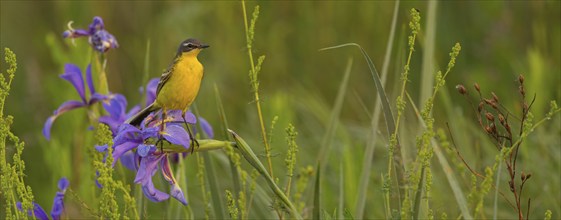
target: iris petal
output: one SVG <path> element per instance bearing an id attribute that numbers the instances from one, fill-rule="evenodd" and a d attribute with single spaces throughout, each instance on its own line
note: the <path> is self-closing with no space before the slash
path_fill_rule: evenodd
<path id="1" fill-rule="evenodd" d="M 155 172 L 156 172 L 156 168 L 158 167 L 158 162 L 162 159 L 164 155 L 160 155 L 152 155 L 145 157 L 142 158 L 140 164 L 137 174 L 134 181 L 136 183 L 140 183 L 143 185 L 149 181 L 151 182 L 151 179 Z"/>
<path id="2" fill-rule="evenodd" d="M 58 182 L 58 184 L 57 184 L 60 191 L 64 191 L 68 188 L 69 184 L 69 183 L 68 179 L 63 177 L 64 178 L 61 178 Z"/>
<path id="3" fill-rule="evenodd" d="M 53 219 L 54 220 L 59 220 L 61 215 L 64 210 L 64 193 L 62 192 L 57 192 L 55 197 L 51 211 L 51 216 Z"/>
<path id="4" fill-rule="evenodd" d="M 103 102 L 103 106 L 104 108 L 110 115 L 112 117 L 115 119 L 120 119 L 123 114 L 124 116 L 126 109 L 127 103 L 126 99 L 123 95 L 119 94 L 114 94 L 110 99 L 108 102 Z"/>
<path id="5" fill-rule="evenodd" d="M 114 166 L 118 159 L 122 156 L 127 152 L 137 147 L 140 143 L 141 142 L 125 142 L 121 144 L 116 146 L 114 149 L 113 154 L 113 162 L 112 166 Z"/>
<path id="6" fill-rule="evenodd" d="M 169 199 L 169 195 L 156 189 L 151 179 L 149 179 L 146 183 L 142 185 L 142 189 L 146 197 L 150 200 L 154 202 L 160 202 Z"/>
<path id="7" fill-rule="evenodd" d="M 211 139 L 214 138 L 214 133 L 212 127 L 210 125 L 204 118 L 200 117 L 199 118 L 200 125 L 201 127 L 205 134 L 206 132 L 207 137 Z"/>
<path id="8" fill-rule="evenodd" d="M 117 146 L 122 144 L 126 142 L 136 142 L 141 143 L 142 141 L 143 140 L 136 135 L 142 133 L 139 129 L 132 125 L 128 124 L 121 124 L 119 127 L 118 131 L 115 138 L 114 139 L 114 145 Z"/>
<path id="9" fill-rule="evenodd" d="M 184 194 L 178 184 L 174 184 L 170 192 L 171 196 L 178 200 L 179 201 L 184 205 L 186 206 L 188 204 L 185 198 Z"/>
<path id="10" fill-rule="evenodd" d="M 112 35 L 108 32 L 104 30 L 99 30 L 92 34 L 89 39 L 89 42 L 94 48 L 95 49 L 100 52 L 105 52 L 111 48 L 117 48 L 118 44 L 114 36 Z"/>
<path id="11" fill-rule="evenodd" d="M 168 125 L 163 135 L 166 140 L 173 144 L 180 145 L 184 146 L 187 149 L 189 149 L 190 142 L 190 138 L 188 133 L 186 132 L 184 128 L 178 125 Z"/>
<path id="12" fill-rule="evenodd" d="M 170 185 L 175 185 L 176 183 L 176 181 L 173 175 L 169 161 L 168 157 L 167 156 L 163 158 L 160 163 L 161 168 L 164 179 L 166 179 Z"/>
<path id="13" fill-rule="evenodd" d="M 142 130 L 142 139 L 145 140 L 145 139 L 158 137 L 158 133 L 160 129 L 159 126 L 155 126 L 157 127 L 152 127 L 144 128 L 144 130 Z"/>
<path id="14" fill-rule="evenodd" d="M 70 30 L 67 30 L 63 32 L 63 38 L 76 38 L 84 36 L 88 36 L 91 34 L 87 31 L 82 29 L 75 29 Z"/>
<path id="15" fill-rule="evenodd" d="M 147 95 L 146 102 L 146 106 L 147 106 L 154 102 L 156 97 L 157 87 L 159 83 L 160 78 L 152 78 L 147 85 L 147 92 L 146 97 Z"/>
<path id="16" fill-rule="evenodd" d="M 95 88 L 93 83 L 91 67 L 91 64 L 89 64 L 86 69 L 86 81 L 90 91 L 90 95 L 92 95 L 96 93 Z"/>
<path id="17" fill-rule="evenodd" d="M 48 216 L 42 207 L 38 204 L 34 202 L 33 203 L 33 207 L 34 205 L 33 212 L 30 211 L 32 210 L 28 210 L 27 213 L 30 216 L 35 216 L 35 218 L 42 220 L 49 220 L 49 218 Z M 23 205 L 19 202 L 16 203 L 17 208 L 21 211 L 23 211 L 22 206 Z"/>
<path id="18" fill-rule="evenodd" d="M 73 64 L 68 63 L 66 64 L 65 65 L 64 72 L 60 77 L 66 80 L 71 83 L 79 94 L 84 104 L 85 102 L 86 104 L 85 92 L 84 83 L 81 71 L 79 67 Z"/>
<path id="19" fill-rule="evenodd" d="M 118 132 L 118 128 L 122 122 L 123 121 L 117 120 L 109 116 L 102 116 L 98 118 L 98 121 L 101 123 L 103 123 L 109 126 L 113 134 L 115 134 Z"/>
<path id="20" fill-rule="evenodd" d="M 110 98 L 112 96 L 110 95 L 105 95 L 97 93 L 94 93 L 91 97 L 88 104 L 90 105 L 101 101 L 104 101 Z"/>
<path id="21" fill-rule="evenodd" d="M 150 145 L 140 144 L 137 149 L 137 154 L 142 157 L 145 157 L 156 151 L 156 147 L 155 149 L 154 145 Z"/>
<path id="22" fill-rule="evenodd" d="M 45 123 L 43 129 L 43 134 L 47 140 L 50 140 L 50 133 L 52 125 L 55 119 L 62 114 L 70 110 L 78 108 L 84 106 L 85 104 L 79 101 L 72 100 L 64 103 L 56 110 L 55 110 L 53 115 L 48 118 Z"/>
<path id="23" fill-rule="evenodd" d="M 168 199 L 169 195 L 158 190 L 154 186 L 152 181 L 152 177 L 156 171 L 157 166 L 158 168 L 158 162 L 164 157 L 163 153 L 162 155 L 152 155 L 142 158 L 140 164 L 136 177 L 134 182 L 142 184 L 142 189 L 146 197 L 152 201 L 156 202 L 160 202 Z"/>
<path id="24" fill-rule="evenodd" d="M 50 140 L 50 133 L 52 125 L 57 116 L 50 116 L 46 121 L 44 125 L 43 130 L 42 132 L 46 139 L 49 140 Z"/>
<path id="25" fill-rule="evenodd" d="M 96 15 L 93 19 L 92 23 L 89 26 L 89 28 L 90 34 L 94 34 L 95 32 L 99 30 L 103 30 L 104 29 L 104 25 L 103 20 L 101 17 L 97 16 Z"/>
<path id="26" fill-rule="evenodd" d="M 197 123 L 197 119 L 194 114 L 190 111 L 187 111 L 185 114 L 185 120 L 188 122 L 186 123 L 195 124 Z"/>
<path id="27" fill-rule="evenodd" d="M 126 151 L 120 158 L 121 164 L 127 168 L 131 170 L 135 170 L 139 167 L 138 166 L 136 163 L 135 157 L 136 155 L 135 153 L 131 151 Z"/>

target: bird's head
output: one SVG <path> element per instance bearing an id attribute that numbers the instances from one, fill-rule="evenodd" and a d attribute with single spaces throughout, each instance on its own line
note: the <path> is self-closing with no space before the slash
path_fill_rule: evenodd
<path id="1" fill-rule="evenodd" d="M 193 55 L 195 56 L 199 54 L 202 49 L 207 48 L 210 46 L 208 45 L 203 43 L 196 39 L 191 38 L 181 42 L 181 43 L 178 50 L 178 55 Z"/>

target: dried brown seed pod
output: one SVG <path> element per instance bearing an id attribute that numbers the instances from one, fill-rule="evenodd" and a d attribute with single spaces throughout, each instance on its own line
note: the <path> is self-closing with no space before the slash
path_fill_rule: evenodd
<path id="1" fill-rule="evenodd" d="M 459 83 L 456 87 L 456 88 L 460 94 L 465 95 L 467 92 L 466 88 L 462 85 L 460 84 Z"/>
<path id="2" fill-rule="evenodd" d="M 530 179 L 532 175 L 533 174 L 529 173 L 526 175 L 526 180 Z"/>
<path id="3" fill-rule="evenodd" d="M 524 77 L 521 73 L 518 78 L 519 83 L 522 84 L 524 83 Z"/>
<path id="4" fill-rule="evenodd" d="M 479 103 L 478 110 L 479 114 L 483 109 L 484 105 L 484 102 L 483 101 Z"/>
<path id="5" fill-rule="evenodd" d="M 494 123 L 492 123 L 490 127 L 491 128 L 491 132 L 494 134 L 498 133 L 497 132 L 497 131 L 496 127 Z"/>
<path id="6" fill-rule="evenodd" d="M 485 115 L 487 119 L 487 120 L 492 121 L 494 121 L 494 117 L 493 114 L 489 113 L 488 111 Z"/>
<path id="7" fill-rule="evenodd" d="M 499 100 L 497 96 L 494 92 L 490 93 L 492 94 L 493 99 L 497 104 L 499 101 Z"/>
<path id="8" fill-rule="evenodd" d="M 521 175 L 521 179 L 523 182 L 526 178 L 526 175 L 522 170 Z"/>
<path id="9" fill-rule="evenodd" d="M 509 181 L 509 185 L 511 192 L 514 192 L 515 187 L 514 186 L 514 182 L 513 181 Z"/>
<path id="10" fill-rule="evenodd" d="M 484 99 L 485 103 L 489 105 L 495 109 L 497 109 L 497 106 L 494 100 L 488 99 Z"/>
<path id="11" fill-rule="evenodd" d="M 474 86 L 477 91 L 480 92 L 480 87 L 478 83 L 474 83 Z"/>
<path id="12" fill-rule="evenodd" d="M 504 125 L 505 121 L 505 120 L 504 116 L 500 113 L 498 115 L 499 122 Z"/>
<path id="13" fill-rule="evenodd" d="M 484 130 L 485 128 L 485 130 L 488 134 L 492 134 L 492 130 L 491 127 L 487 126 L 485 126 Z"/>
<path id="14" fill-rule="evenodd" d="M 523 96 L 525 96 L 525 91 L 524 86 L 520 85 L 522 86 L 519 86 L 519 93 Z"/>

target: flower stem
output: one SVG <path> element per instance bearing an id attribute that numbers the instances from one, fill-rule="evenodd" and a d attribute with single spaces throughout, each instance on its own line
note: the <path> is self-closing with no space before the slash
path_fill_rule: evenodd
<path id="1" fill-rule="evenodd" d="M 251 68 L 251 72 L 250 76 L 254 89 L 254 97 L 256 105 L 261 130 L 261 134 L 265 148 L 265 151 L 267 159 L 269 172 L 272 178 L 274 179 L 270 149 L 269 143 L 267 139 L 266 130 L 264 123 L 263 117 L 262 116 L 262 112 L 260 104 L 260 100 L 257 85 L 257 75 L 256 68 L 253 57 L 252 49 L 253 33 L 252 35 L 253 29 L 249 29 L 245 3 L 245 1 L 242 1 L 242 8 L 244 16 L 244 23 L 247 43 L 248 55 L 250 60 Z M 257 17 L 254 12 L 254 16 L 252 24 Z"/>

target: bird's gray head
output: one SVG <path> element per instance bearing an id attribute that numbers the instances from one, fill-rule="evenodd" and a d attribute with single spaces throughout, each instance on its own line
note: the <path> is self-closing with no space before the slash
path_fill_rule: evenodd
<path id="1" fill-rule="evenodd" d="M 178 50 L 178 54 L 184 53 L 188 53 L 192 51 L 196 51 L 198 52 L 203 49 L 209 47 L 209 45 L 201 42 L 199 40 L 192 38 L 188 38 L 190 39 L 185 40 L 182 42 L 181 43 Z"/>

